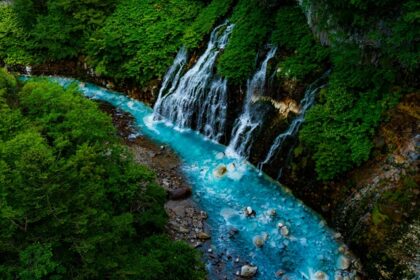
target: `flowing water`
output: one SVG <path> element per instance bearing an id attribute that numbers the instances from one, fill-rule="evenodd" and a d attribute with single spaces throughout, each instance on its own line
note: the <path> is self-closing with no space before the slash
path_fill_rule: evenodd
<path id="1" fill-rule="evenodd" d="M 273 58 L 276 52 L 277 48 L 271 48 L 261 66 L 259 70 L 255 74 L 247 83 L 247 88 L 246 97 L 244 101 L 243 111 L 235 123 L 232 133 L 232 137 L 227 150 L 230 155 L 236 155 L 240 157 L 247 158 L 249 155 L 252 144 L 252 139 L 254 132 L 262 123 L 262 118 L 252 110 L 253 97 L 259 96 L 263 95 L 265 86 L 267 67 L 269 60 Z"/>
<path id="2" fill-rule="evenodd" d="M 225 127 L 227 104 L 227 81 L 218 77 L 214 74 L 214 68 L 216 60 L 219 54 L 225 47 L 227 43 L 234 26 L 233 24 L 224 23 L 213 30 L 206 50 L 193 67 L 189 70 L 179 80 L 179 75 L 182 70 L 186 60 L 186 52 L 182 48 L 172 66 L 164 78 L 163 85 L 160 91 L 159 96 L 154 109 L 156 113 L 153 119 L 164 119 L 174 124 L 177 128 L 182 129 L 192 128 L 199 131 L 211 139 L 217 141 L 223 136 Z"/>
<path id="3" fill-rule="evenodd" d="M 117 93 L 89 84 L 80 83 L 80 89 L 83 94 L 91 99 L 104 101 L 134 116 L 138 132 L 161 144 L 169 145 L 182 159 L 182 168 L 193 189 L 193 199 L 209 214 L 208 223 L 211 228 L 212 244 L 216 253 L 233 255 L 232 266 L 227 266 L 227 279 L 235 279 L 234 261 L 237 257 L 258 266 L 257 279 L 276 279 L 275 272 L 282 269 L 290 279 L 334 279 L 340 257 L 339 248 L 341 244 L 334 240 L 333 233 L 319 216 L 297 199 L 286 189 L 261 173 L 246 161 L 225 156 L 226 147 L 218 144 L 190 130 L 180 131 L 162 122 L 154 122 L 152 109 L 144 104 Z M 253 243 L 256 236 L 267 240 L 262 248 L 255 247 Z M 246 217 L 243 209 L 248 206 L 256 211 L 256 217 Z M 75 80 L 60 78 L 49 78 L 65 86 Z M 282 234 L 278 227 L 278 222 L 284 224 L 289 230 L 289 234 Z M 325 278 L 315 278 L 316 271 L 323 271 L 329 276 Z M 239 231 L 233 238 L 229 238 L 229 232 L 233 227 Z M 226 167 L 227 172 L 222 174 L 220 167 Z"/>
<path id="4" fill-rule="evenodd" d="M 319 82 L 323 79 L 324 76 L 315 82 L 307 88 L 305 92 L 304 97 L 301 101 L 300 106 L 300 111 L 298 115 L 292 122 L 286 131 L 277 136 L 274 141 L 271 147 L 264 160 L 260 162 L 258 166 L 261 171 L 265 165 L 272 161 L 282 148 L 285 141 L 288 139 L 294 138 L 298 132 L 300 127 L 304 121 L 305 114 L 310 107 L 314 104 L 316 95 L 319 90 L 324 85 L 318 86 Z M 281 177 L 281 169 L 279 175 Z M 289 147 L 290 151 L 293 149 Z M 286 163 L 287 161 L 288 155 L 286 158 Z"/>

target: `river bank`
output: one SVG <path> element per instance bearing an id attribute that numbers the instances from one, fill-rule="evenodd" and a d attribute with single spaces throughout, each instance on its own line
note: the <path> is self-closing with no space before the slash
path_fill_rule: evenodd
<path id="1" fill-rule="evenodd" d="M 213 279 L 221 280 L 230 279 L 226 274 L 226 270 L 227 262 L 234 266 L 238 272 L 245 263 L 237 257 L 224 254 L 216 254 L 211 243 L 211 235 L 209 230 L 209 226 L 206 222 L 208 217 L 206 212 L 201 209 L 194 201 L 191 196 L 191 187 L 181 170 L 181 161 L 174 151 L 167 146 L 163 145 L 159 145 L 146 137 L 138 134 L 135 128 L 133 117 L 129 114 L 117 109 L 108 103 L 98 102 L 100 109 L 110 115 L 119 135 L 124 143 L 132 151 L 135 161 L 140 164 L 145 165 L 155 172 L 157 183 L 165 189 L 168 194 L 168 199 L 165 205 L 165 209 L 168 216 L 167 232 L 173 240 L 181 240 L 186 242 L 203 253 L 203 259 L 208 264 L 209 272 Z M 236 279 L 242 279 L 240 276 Z"/>

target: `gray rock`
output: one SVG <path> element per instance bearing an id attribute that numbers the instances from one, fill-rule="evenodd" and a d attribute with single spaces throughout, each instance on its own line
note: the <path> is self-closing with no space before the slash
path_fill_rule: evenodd
<path id="1" fill-rule="evenodd" d="M 240 277 L 241 276 L 247 278 L 251 278 L 256 275 L 258 268 L 255 266 L 245 265 L 241 267 Z"/>

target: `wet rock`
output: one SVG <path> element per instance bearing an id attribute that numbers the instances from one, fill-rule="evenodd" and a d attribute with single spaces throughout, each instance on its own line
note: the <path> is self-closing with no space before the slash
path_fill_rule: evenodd
<path id="1" fill-rule="evenodd" d="M 287 236 L 289 235 L 289 231 L 288 227 L 284 225 L 284 224 L 280 222 L 277 226 L 283 236 Z"/>
<path id="2" fill-rule="evenodd" d="M 282 277 L 286 272 L 283 270 L 281 269 L 277 271 L 275 275 L 277 276 L 275 277 Z"/>
<path id="3" fill-rule="evenodd" d="M 169 197 L 169 199 L 174 200 L 179 200 L 187 198 L 190 196 L 191 196 L 191 189 L 187 187 L 183 187 L 172 190 L 170 190 L 168 191 Z"/>
<path id="4" fill-rule="evenodd" d="M 327 280 L 328 278 L 328 277 L 325 272 L 319 271 L 317 271 L 314 276 L 315 276 L 315 279 L 318 280 Z"/>
<path id="5" fill-rule="evenodd" d="M 289 234 L 289 230 L 287 226 L 283 226 L 281 229 L 281 234 L 284 236 L 288 236 Z"/>
<path id="6" fill-rule="evenodd" d="M 270 217 L 274 217 L 278 214 L 277 213 L 275 209 L 271 209 L 271 211 L 270 209 L 268 213 Z"/>
<path id="7" fill-rule="evenodd" d="M 264 244 L 265 242 L 263 237 L 261 236 L 256 236 L 253 238 L 253 242 L 255 246 L 259 248 L 263 246 L 264 246 Z"/>
<path id="8" fill-rule="evenodd" d="M 198 234 L 198 238 L 203 241 L 206 240 L 210 239 L 211 238 L 207 233 L 203 232 L 199 232 Z"/>
<path id="9" fill-rule="evenodd" d="M 344 256 L 340 256 L 338 262 L 338 268 L 344 270 L 346 270 L 350 267 L 351 263 L 350 259 L 348 257 Z"/>
<path id="10" fill-rule="evenodd" d="M 256 214 L 255 210 L 254 210 L 249 206 L 245 208 L 245 215 L 248 217 L 255 216 Z"/>
<path id="11" fill-rule="evenodd" d="M 241 267 L 240 277 L 241 276 L 247 278 L 251 278 L 256 275 L 258 268 L 255 266 L 245 265 Z"/>
<path id="12" fill-rule="evenodd" d="M 226 166 L 224 165 L 222 165 L 218 167 L 214 170 L 213 174 L 214 172 L 214 176 L 219 177 L 221 177 L 228 171 Z"/>

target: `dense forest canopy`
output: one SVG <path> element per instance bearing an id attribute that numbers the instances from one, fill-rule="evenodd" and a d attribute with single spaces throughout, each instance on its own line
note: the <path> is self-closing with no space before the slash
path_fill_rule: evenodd
<path id="1" fill-rule="evenodd" d="M 65 89 L 56 84 L 42 80 L 22 85 L 12 76 L 0 68 L 0 279 L 171 279 L 201 279 L 203 274 L 198 255 L 186 244 L 172 241 L 162 232 L 167 219 L 163 207 L 166 197 L 164 190 L 155 183 L 153 173 L 145 167 L 135 164 L 131 155 L 117 137 L 110 118 L 99 110 L 96 104 L 82 97 L 73 86 Z"/>

